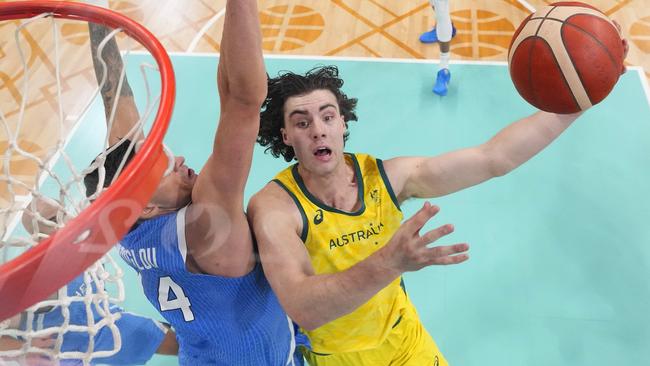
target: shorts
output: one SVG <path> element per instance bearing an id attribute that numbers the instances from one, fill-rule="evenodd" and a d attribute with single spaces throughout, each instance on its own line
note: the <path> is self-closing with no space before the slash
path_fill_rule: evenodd
<path id="1" fill-rule="evenodd" d="M 423 326 L 415 310 L 411 307 L 407 307 L 406 311 L 385 340 L 380 346 L 372 349 L 355 352 L 349 352 L 334 354 L 318 354 L 306 350 L 304 354 L 310 366 L 354 366 L 358 365 L 379 366 L 424 366 L 428 365 L 435 366 L 449 366 L 432 338 Z"/>

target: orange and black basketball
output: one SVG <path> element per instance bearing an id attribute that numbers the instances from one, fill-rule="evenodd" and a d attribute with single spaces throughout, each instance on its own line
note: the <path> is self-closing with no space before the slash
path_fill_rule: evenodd
<path id="1" fill-rule="evenodd" d="M 625 51 L 618 29 L 608 17 L 593 6 L 578 2 L 558 2 L 540 9 L 526 18 L 516 31 L 511 42 L 509 53 L 509 68 L 511 77 L 516 88 L 524 99 L 541 110 L 558 113 L 572 113 L 587 109 L 603 100 L 613 88 L 622 72 Z"/>

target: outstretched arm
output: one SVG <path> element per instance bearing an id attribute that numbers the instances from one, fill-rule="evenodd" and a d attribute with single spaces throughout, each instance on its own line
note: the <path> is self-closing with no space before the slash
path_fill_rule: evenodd
<path id="1" fill-rule="evenodd" d="M 188 243 L 188 253 L 202 271 L 211 274 L 229 276 L 240 276 L 248 273 L 254 264 L 252 237 L 244 212 L 243 201 L 244 189 L 252 161 L 253 150 L 259 127 L 261 105 L 266 96 L 267 80 L 262 56 L 261 37 L 256 0 L 228 0 L 226 10 L 217 79 L 220 99 L 220 117 L 212 153 L 200 173 L 192 191 L 192 202 L 186 214 L 186 235 Z"/>
<path id="2" fill-rule="evenodd" d="M 504 175 L 530 159 L 556 139 L 581 114 L 561 115 L 544 112 L 538 112 L 506 127 L 485 143 L 481 145 L 456 151 L 433 157 L 401 157 L 385 161 L 386 172 L 400 202 L 412 197 L 427 198 L 442 196 L 477 184 L 495 177 Z"/>
<path id="3" fill-rule="evenodd" d="M 266 276 L 288 315 L 304 329 L 312 330 L 351 312 L 356 309 L 406 271 L 415 271 L 427 266 L 461 263 L 469 257 L 464 252 L 468 250 L 467 243 L 448 246 L 426 247 L 431 243 L 453 231 L 452 225 L 445 225 L 420 235 L 421 228 L 438 212 L 438 208 L 426 203 L 420 211 L 404 222 L 386 245 L 364 260 L 344 271 L 331 274 L 315 274 L 307 251 L 298 234 L 301 230 L 302 219 L 291 199 L 272 183 L 251 200 L 248 211 L 254 230 Z"/>
<path id="4" fill-rule="evenodd" d="M 522 119 L 506 127 L 486 143 L 475 147 L 460 150 L 434 157 L 405 157 L 392 159 L 385 162 L 385 171 L 400 202 L 412 197 L 427 198 L 442 196 L 475 185 L 491 178 L 504 175 L 529 160 L 553 141 L 579 117 L 581 113 L 567 115 L 555 114 L 541 111 Z M 629 47 L 626 39 L 621 38 L 625 59 Z M 619 23 L 614 23 L 620 32 Z M 621 73 L 626 72 L 624 67 Z"/>
<path id="5" fill-rule="evenodd" d="M 105 82 L 101 90 L 101 94 L 104 106 L 107 126 L 109 130 L 109 146 L 114 144 L 127 135 L 140 118 L 130 86 L 125 74 L 120 88 L 123 71 L 123 62 L 115 38 L 110 39 L 105 45 L 100 56 L 99 47 L 102 41 L 110 34 L 111 30 L 103 25 L 89 22 L 89 31 L 93 64 L 98 84 L 105 77 Z M 143 137 L 141 130 L 130 139 L 137 141 Z M 101 59 L 106 63 L 106 72 L 104 71 Z M 113 108 L 116 109 L 113 117 Z"/>

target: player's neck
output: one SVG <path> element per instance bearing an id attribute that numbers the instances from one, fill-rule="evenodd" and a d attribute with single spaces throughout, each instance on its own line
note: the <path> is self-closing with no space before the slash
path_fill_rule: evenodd
<path id="1" fill-rule="evenodd" d="M 319 200 L 326 205 L 340 210 L 352 212 L 359 206 L 358 197 L 358 186 L 357 181 L 362 178 L 355 176 L 355 170 L 351 162 L 347 159 L 343 159 L 336 169 L 330 173 L 326 174 L 316 174 L 300 167 L 298 171 L 308 191 Z"/>

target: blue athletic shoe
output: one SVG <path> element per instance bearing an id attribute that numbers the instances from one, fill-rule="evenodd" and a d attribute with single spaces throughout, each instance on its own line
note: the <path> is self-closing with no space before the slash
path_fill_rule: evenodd
<path id="1" fill-rule="evenodd" d="M 446 68 L 445 68 L 438 71 L 435 84 L 432 91 L 436 94 L 442 96 L 447 95 L 448 89 L 448 85 L 450 81 L 451 76 L 450 71 Z"/>
<path id="2" fill-rule="evenodd" d="M 432 30 L 427 32 L 422 33 L 420 37 L 419 38 L 420 42 L 425 43 L 433 43 L 438 42 L 437 32 L 436 31 L 436 27 L 434 26 Z M 456 28 L 455 28 L 452 23 L 452 39 L 456 34 Z"/>

